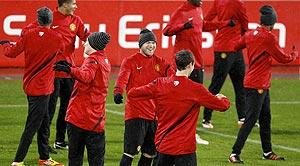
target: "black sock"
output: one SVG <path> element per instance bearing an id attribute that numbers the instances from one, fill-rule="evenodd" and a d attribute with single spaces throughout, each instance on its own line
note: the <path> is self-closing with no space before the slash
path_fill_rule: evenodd
<path id="1" fill-rule="evenodd" d="M 134 159 L 130 157 L 124 154 L 123 154 L 122 158 L 120 162 L 120 166 L 131 166 L 133 160 Z"/>
<path id="2" fill-rule="evenodd" d="M 153 158 L 148 158 L 143 155 L 141 155 L 141 157 L 138 163 L 138 166 L 151 166 L 151 161 L 152 163 Z"/>

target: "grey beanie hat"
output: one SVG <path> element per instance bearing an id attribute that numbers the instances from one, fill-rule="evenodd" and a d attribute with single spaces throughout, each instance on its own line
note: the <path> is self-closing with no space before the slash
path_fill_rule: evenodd
<path id="1" fill-rule="evenodd" d="M 109 42 L 110 40 L 110 35 L 108 33 L 102 32 L 95 32 L 90 35 L 89 34 L 88 41 L 89 43 L 92 48 L 96 50 L 103 50 Z"/>
<path id="2" fill-rule="evenodd" d="M 42 7 L 38 9 L 37 12 L 37 18 L 39 25 L 43 26 L 47 26 L 51 24 L 53 20 L 53 12 L 51 11 L 52 10 L 46 7 Z"/>
<path id="3" fill-rule="evenodd" d="M 157 40 L 155 34 L 151 31 L 147 29 L 142 29 L 140 33 L 139 40 L 139 48 L 141 48 L 143 44 L 149 41 L 153 41 L 157 42 Z"/>
<path id="4" fill-rule="evenodd" d="M 274 25 L 277 21 L 277 15 L 275 10 L 272 6 L 268 5 L 265 5 L 260 8 L 260 24 L 262 25 L 271 26 L 269 25 Z"/>

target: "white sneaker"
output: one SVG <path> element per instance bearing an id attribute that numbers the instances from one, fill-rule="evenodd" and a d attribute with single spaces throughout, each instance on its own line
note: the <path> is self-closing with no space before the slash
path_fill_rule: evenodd
<path id="1" fill-rule="evenodd" d="M 239 119 L 238 124 L 239 128 L 240 127 L 244 124 L 245 118 L 241 118 L 243 119 Z"/>
<path id="2" fill-rule="evenodd" d="M 197 134 L 195 135 L 196 139 L 196 143 L 199 144 L 207 145 L 210 143 L 208 141 L 201 139 L 199 135 Z"/>
<path id="3" fill-rule="evenodd" d="M 260 128 L 259 122 L 256 122 L 255 125 L 255 127 Z"/>
<path id="4" fill-rule="evenodd" d="M 205 119 L 202 123 L 203 128 L 212 129 L 214 127 L 210 121 L 205 121 Z"/>

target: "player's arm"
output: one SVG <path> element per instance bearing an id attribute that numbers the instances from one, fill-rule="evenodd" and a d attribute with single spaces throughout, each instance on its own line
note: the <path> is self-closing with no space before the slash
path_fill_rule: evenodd
<path id="1" fill-rule="evenodd" d="M 242 36 L 239 40 L 234 43 L 234 48 L 235 50 L 239 50 L 245 48 L 246 48 L 245 36 Z"/>
<path id="2" fill-rule="evenodd" d="M 144 100 L 153 99 L 155 97 L 157 84 L 157 80 L 155 80 L 150 83 L 146 85 L 139 87 L 131 88 L 128 94 L 128 98 L 130 99 L 131 98 L 137 100 Z"/>
<path id="3" fill-rule="evenodd" d="M 97 61 L 93 58 L 89 57 L 84 61 L 86 61 L 83 66 L 79 67 L 71 67 L 70 75 L 75 79 L 79 81 L 87 84 L 93 81 L 95 77 L 97 69 L 98 69 L 99 65 Z"/>
<path id="4" fill-rule="evenodd" d="M 214 2 L 207 14 L 204 18 L 205 21 L 210 21 L 214 20 L 217 15 L 216 2 L 215 0 Z"/>
<path id="5" fill-rule="evenodd" d="M 199 104 L 200 105 L 201 105 L 208 108 L 219 111 L 226 111 L 230 106 L 230 102 L 227 98 L 226 96 L 222 95 L 214 95 L 209 92 L 206 88 L 201 85 L 199 85 L 196 91 L 196 97 L 195 97 Z"/>
<path id="6" fill-rule="evenodd" d="M 278 41 L 275 36 L 272 35 L 272 38 L 274 39 L 270 39 L 269 42 L 266 43 L 267 48 L 266 52 L 270 54 L 277 62 L 282 63 L 288 63 L 294 61 L 298 56 L 298 52 L 295 50 L 293 50 L 291 54 L 289 54 L 285 53 L 283 49 L 279 47 Z"/>
<path id="7" fill-rule="evenodd" d="M 123 95 L 124 90 L 128 83 L 131 73 L 131 69 L 130 60 L 129 62 L 127 58 L 123 60 L 120 68 L 119 74 L 114 87 L 114 95 L 118 93 L 122 95 Z"/>
<path id="8" fill-rule="evenodd" d="M 178 12 L 178 10 L 174 12 L 174 13 L 171 17 L 169 22 L 165 28 L 163 30 L 163 34 L 166 36 L 171 36 L 175 35 L 179 32 L 183 30 L 188 29 L 193 27 L 192 24 L 192 20 L 182 21 L 181 22 L 177 20 L 182 20 L 182 13 L 181 15 L 179 10 Z"/>
<path id="9" fill-rule="evenodd" d="M 235 17 L 237 18 L 241 25 L 241 35 L 244 35 L 245 33 L 248 29 L 248 23 L 249 23 L 247 14 L 246 13 L 246 9 L 244 3 L 245 2 L 238 1 L 237 0 L 236 5 L 234 10 L 236 11 L 235 13 Z"/>
<path id="10" fill-rule="evenodd" d="M 78 25 L 79 27 L 78 28 L 77 35 L 81 40 L 85 42 L 87 39 L 87 38 L 90 34 L 89 30 L 86 28 L 85 27 L 83 22 L 78 16 L 79 21 L 79 25 Z"/>
<path id="11" fill-rule="evenodd" d="M 21 36 L 23 37 L 20 37 L 19 41 L 16 42 L 16 44 L 12 44 L 9 42 L 7 42 L 3 44 L 4 50 L 4 54 L 6 57 L 15 58 L 24 51 L 24 44 L 25 36 Z"/>

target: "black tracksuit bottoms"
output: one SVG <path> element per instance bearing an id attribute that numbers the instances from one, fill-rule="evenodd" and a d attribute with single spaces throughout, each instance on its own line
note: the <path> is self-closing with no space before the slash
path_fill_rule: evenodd
<path id="1" fill-rule="evenodd" d="M 213 75 L 209 89 L 210 92 L 215 95 L 219 93 L 225 81 L 228 73 L 230 77 L 234 88 L 235 95 L 236 107 L 239 120 L 240 119 L 245 118 L 245 90 L 243 84 L 243 82 L 245 74 L 245 65 L 243 55 L 241 50 L 237 52 L 215 52 L 214 57 Z M 204 111 L 204 115 L 203 119 L 206 121 L 210 121 L 212 116 L 212 110 L 209 108 L 205 108 Z"/>
<path id="2" fill-rule="evenodd" d="M 64 142 L 65 140 L 66 127 L 67 125 L 65 121 L 65 119 L 66 113 L 73 88 L 74 84 L 74 79 L 70 78 L 55 78 L 54 83 L 54 92 L 51 94 L 49 104 L 49 108 L 50 126 L 54 116 L 58 97 L 60 97 L 60 104 L 59 111 L 56 123 L 56 142 Z"/>
<path id="3" fill-rule="evenodd" d="M 68 123 L 67 125 L 67 129 L 69 144 L 69 150 L 68 154 L 69 162 L 69 166 L 82 166 L 83 164 L 83 160 L 85 147 L 86 147 L 89 166 L 102 166 L 104 165 L 105 143 L 105 136 L 104 132 L 100 133 L 85 130 L 76 126 L 72 124 Z"/>
<path id="4" fill-rule="evenodd" d="M 235 143 L 232 149 L 232 153 L 235 154 L 239 155 L 249 135 L 257 120 L 259 119 L 260 129 L 260 135 L 262 148 L 264 153 L 267 153 L 272 151 L 271 139 L 271 120 L 270 105 L 270 101 L 269 90 L 263 90 L 252 89 L 246 88 L 246 116 L 244 124 L 242 125 L 240 129 Z"/>
<path id="5" fill-rule="evenodd" d="M 49 123 L 48 104 L 50 96 L 51 95 L 47 95 L 43 96 L 27 96 L 28 104 L 28 114 L 24 130 L 22 135 L 20 141 L 16 155 L 14 161 L 17 162 L 22 162 L 26 156 L 27 153 L 30 145 L 35 134 L 36 132 L 37 134 L 37 140 L 38 146 L 39 158 L 43 160 L 49 159 L 48 145 L 49 133 Z"/>

